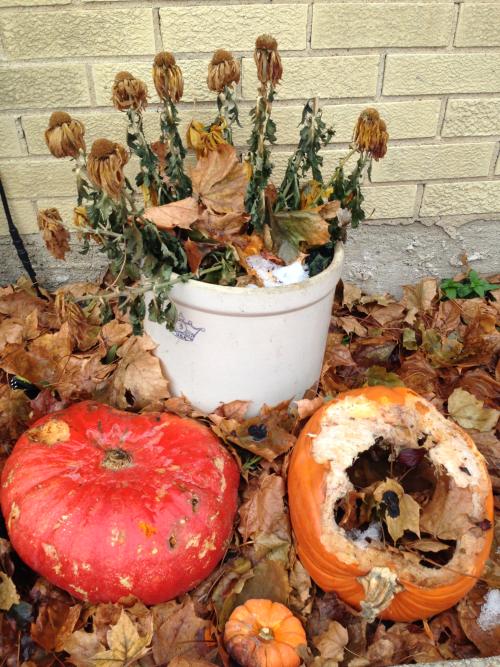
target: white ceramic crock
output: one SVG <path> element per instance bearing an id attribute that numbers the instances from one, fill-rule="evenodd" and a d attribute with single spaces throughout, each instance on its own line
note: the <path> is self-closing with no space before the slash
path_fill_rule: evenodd
<path id="1" fill-rule="evenodd" d="M 247 415 L 256 415 L 263 404 L 273 405 L 285 400 L 302 397 L 319 379 L 329 325 L 334 291 L 341 273 L 344 256 L 343 246 L 338 242 L 333 261 L 325 271 L 301 283 L 273 288 L 244 288 L 219 286 L 192 280 L 174 287 L 170 295 L 178 310 L 178 318 L 174 331 L 168 331 L 165 326 L 146 320 L 144 329 L 158 345 L 156 352 L 171 383 L 170 388 L 174 395 L 184 395 L 200 410 L 211 412 L 220 404 L 239 399 L 252 401 Z"/>

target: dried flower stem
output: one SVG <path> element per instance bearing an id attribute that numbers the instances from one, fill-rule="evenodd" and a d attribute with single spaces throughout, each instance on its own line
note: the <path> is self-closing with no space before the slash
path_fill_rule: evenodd
<path id="1" fill-rule="evenodd" d="M 139 157 L 141 170 L 136 179 L 137 185 L 143 189 L 145 201 L 145 206 L 157 205 L 161 199 L 166 198 L 166 188 L 159 174 L 158 166 L 159 161 L 145 137 L 143 125 L 143 117 L 141 112 L 132 108 L 126 111 L 129 122 L 127 137 L 127 144 L 132 151 Z M 160 196 L 163 190 L 165 190 L 165 197 Z"/>
<path id="2" fill-rule="evenodd" d="M 278 192 L 278 196 L 275 208 L 276 212 L 283 209 L 296 210 L 300 208 L 300 181 L 310 170 L 314 180 L 319 183 L 323 183 L 321 168 L 324 160 L 319 154 L 320 149 L 328 145 L 334 135 L 334 130 L 326 125 L 322 118 L 322 111 L 318 105 L 318 97 L 306 103 L 302 115 L 299 142 L 295 153 L 290 157 L 284 177 Z"/>
<path id="3" fill-rule="evenodd" d="M 186 154 L 186 150 L 182 142 L 178 129 L 178 116 L 176 108 L 172 100 L 166 98 L 163 102 L 163 109 L 160 116 L 161 136 L 161 141 L 168 144 L 168 152 L 167 163 L 165 173 L 168 180 L 167 187 L 167 201 L 176 201 L 189 196 L 192 191 L 191 181 L 185 172 L 184 165 L 184 161 Z"/>
<path id="4" fill-rule="evenodd" d="M 270 157 L 270 150 L 268 145 L 276 142 L 276 127 L 271 118 L 272 104 L 276 95 L 274 85 L 263 82 L 259 87 L 259 94 L 257 98 L 256 105 L 251 112 L 253 124 L 252 132 L 249 141 L 248 161 L 252 168 L 252 172 L 247 191 L 245 205 L 251 217 L 251 223 L 255 231 L 262 232 L 266 221 L 265 190 L 271 176 L 273 167 Z"/>
<path id="5" fill-rule="evenodd" d="M 218 93 L 217 100 L 218 114 L 216 122 L 222 126 L 223 139 L 233 146 L 233 139 L 232 126 L 235 122 L 240 128 L 239 114 L 234 87 L 226 85 L 222 91 Z"/>

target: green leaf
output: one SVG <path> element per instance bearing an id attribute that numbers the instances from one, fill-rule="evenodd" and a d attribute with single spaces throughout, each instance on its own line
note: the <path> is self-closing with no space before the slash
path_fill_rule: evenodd
<path id="1" fill-rule="evenodd" d="M 273 215 L 272 224 L 272 231 L 273 239 L 279 248 L 278 254 L 281 256 L 281 246 L 285 245 L 285 248 L 289 251 L 287 245 L 292 247 L 295 252 L 295 258 L 299 253 L 300 246 L 303 242 L 307 247 L 316 246 L 321 246 L 329 241 L 329 228 L 327 223 L 317 212 L 310 210 L 301 210 L 297 211 L 283 211 Z"/>

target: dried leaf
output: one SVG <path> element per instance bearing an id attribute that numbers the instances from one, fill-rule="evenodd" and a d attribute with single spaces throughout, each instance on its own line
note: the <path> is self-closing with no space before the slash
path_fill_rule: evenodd
<path id="1" fill-rule="evenodd" d="M 356 285 L 349 283 L 343 282 L 343 290 L 342 305 L 347 307 L 350 311 L 354 304 L 358 302 L 361 298 L 362 294 L 361 289 Z"/>
<path id="2" fill-rule="evenodd" d="M 406 386 L 427 398 L 428 400 L 432 399 L 437 392 L 438 375 L 436 371 L 421 352 L 417 352 L 403 361 L 398 372 L 398 374 L 401 378 Z"/>
<path id="3" fill-rule="evenodd" d="M 8 611 L 11 607 L 11 606 L 20 602 L 20 598 L 15 585 L 11 578 L 5 573 L 0 571 L 0 610 Z"/>
<path id="4" fill-rule="evenodd" d="M 348 631 L 338 622 L 334 620 L 330 622 L 326 631 L 320 635 L 312 638 L 312 642 L 319 652 L 323 661 L 318 664 L 328 667 L 328 661 L 334 661 L 339 662 L 343 660 L 344 656 L 344 649 L 348 642 Z"/>
<path id="5" fill-rule="evenodd" d="M 138 660 L 148 652 L 148 647 L 151 642 L 153 634 L 153 628 L 152 619 L 151 617 L 148 630 L 145 635 L 140 635 L 137 628 L 126 611 L 122 609 L 122 611 L 117 623 L 108 630 L 107 639 L 109 650 L 101 651 L 94 656 L 95 663 L 103 667 L 124 667 L 132 662 Z"/>
<path id="6" fill-rule="evenodd" d="M 323 405 L 324 401 L 324 397 L 318 396 L 310 400 L 306 398 L 291 402 L 290 411 L 300 419 L 305 419 L 313 414 Z"/>
<path id="7" fill-rule="evenodd" d="M 217 435 L 226 441 L 237 445 L 269 461 L 286 452 L 294 445 L 295 438 L 291 433 L 296 418 L 288 412 L 288 402 L 284 402 L 272 408 L 265 406 L 261 409 L 259 416 L 240 422 L 234 419 L 225 419 L 213 414 L 209 416 L 213 423 L 212 428 Z"/>
<path id="8" fill-rule="evenodd" d="M 278 247 L 278 255 L 287 262 L 293 261 L 298 255 L 301 244 L 305 244 L 306 248 L 323 245 L 329 241 L 329 227 L 327 222 L 323 219 L 319 213 L 311 210 L 300 210 L 298 211 L 282 211 L 273 215 L 272 224 L 273 238 Z"/>
<path id="9" fill-rule="evenodd" d="M 217 247 L 217 246 L 212 243 L 206 243 L 196 242 L 188 238 L 183 244 L 186 254 L 190 271 L 196 274 L 204 258 Z"/>
<path id="10" fill-rule="evenodd" d="M 366 377 L 368 386 L 374 386 L 381 385 L 389 387 L 397 387 L 404 386 L 404 383 L 397 374 L 387 371 L 384 367 L 378 366 L 372 366 L 367 370 Z"/>
<path id="11" fill-rule="evenodd" d="M 174 228 L 189 229 L 198 219 L 200 215 L 200 208 L 197 200 L 193 196 L 188 198 L 159 206 L 151 207 L 145 210 L 144 217 L 152 222 L 160 229 L 169 230 Z"/>
<path id="12" fill-rule="evenodd" d="M 420 537 L 420 505 L 408 494 L 404 493 L 403 487 L 397 482 L 391 479 L 387 479 L 377 486 L 373 492 L 373 496 L 376 502 L 384 506 L 385 512 L 384 519 L 387 525 L 387 529 L 395 543 L 403 535 L 406 530 L 413 532 Z"/>
<path id="13" fill-rule="evenodd" d="M 238 159 L 234 147 L 226 144 L 221 144 L 214 151 L 209 151 L 207 155 L 200 157 L 196 165 L 190 172 L 194 192 L 196 197 L 201 200 L 205 207 L 214 214 L 237 213 L 245 213 L 244 199 L 248 182 L 246 171 Z"/>
<path id="14" fill-rule="evenodd" d="M 81 609 L 80 605 L 69 606 L 62 602 L 54 600 L 46 604 L 41 604 L 36 621 L 31 628 L 31 635 L 34 641 L 48 651 L 63 651 L 66 643 L 71 635 L 80 616 Z"/>
<path id="15" fill-rule="evenodd" d="M 161 401 L 169 397 L 168 382 L 163 374 L 159 360 L 151 353 L 157 346 L 148 335 L 144 335 L 140 337 L 134 336 L 129 338 L 117 351 L 119 360 L 117 368 L 111 379 L 106 392 L 106 399 L 114 406 L 121 409 L 133 407 L 137 409 L 141 409 Z"/>
<path id="16" fill-rule="evenodd" d="M 468 638 L 479 650 L 482 657 L 498 655 L 498 649 L 500 645 L 500 592 L 496 590 L 490 590 L 484 583 L 480 582 L 458 603 L 457 609 L 460 625 Z"/>
<path id="17" fill-rule="evenodd" d="M 359 336 L 365 336 L 367 333 L 367 328 L 360 324 L 359 320 L 351 315 L 340 317 L 334 317 L 333 320 L 336 325 L 340 327 L 348 334 L 353 333 Z"/>
<path id="18" fill-rule="evenodd" d="M 182 602 L 172 601 L 153 607 L 154 625 L 155 630 L 152 644 L 153 656 L 156 664 L 167 664 L 176 657 L 181 656 L 185 658 L 199 659 L 205 655 L 210 648 L 205 639 L 207 631 L 210 627 L 210 622 L 202 619 L 196 615 L 193 602 L 190 597 L 185 597 Z"/>
<path id="19" fill-rule="evenodd" d="M 432 306 L 434 300 L 438 294 L 438 283 L 437 279 L 428 277 L 423 279 L 416 285 L 403 285 L 403 297 L 401 300 L 402 305 L 409 309 L 416 308 L 418 312 L 423 313 L 429 310 Z"/>
<path id="20" fill-rule="evenodd" d="M 479 431 L 489 431 L 494 428 L 500 416 L 500 411 L 495 409 L 484 407 L 483 401 L 479 400 L 469 392 L 461 388 L 456 388 L 448 399 L 448 410 L 451 417 L 462 427 L 467 428 L 475 429 Z"/>
<path id="21" fill-rule="evenodd" d="M 78 630 L 69 636 L 64 643 L 64 650 L 69 654 L 71 663 L 77 667 L 96 667 L 95 656 L 105 651 L 105 647 L 99 640 L 96 634 L 92 632 L 86 632 L 82 630 Z"/>
<path id="22" fill-rule="evenodd" d="M 500 407 L 500 383 L 483 369 L 476 368 L 465 373 L 460 379 L 459 386 L 470 393 L 490 407 Z"/>

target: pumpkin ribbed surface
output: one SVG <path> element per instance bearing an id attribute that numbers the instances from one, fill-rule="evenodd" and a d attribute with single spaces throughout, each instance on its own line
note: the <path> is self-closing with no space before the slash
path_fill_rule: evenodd
<path id="1" fill-rule="evenodd" d="M 415 576 L 400 576 L 401 560 L 392 562 L 387 550 L 372 551 L 385 559 L 383 564 L 398 575 L 398 583 L 402 590 L 394 595 L 391 603 L 380 613 L 380 617 L 397 621 L 410 621 L 428 617 L 452 606 L 473 587 L 487 560 L 494 532 L 487 526 L 493 519 L 493 499 L 490 481 L 484 460 L 471 439 L 462 429 L 446 420 L 428 403 L 412 391 L 402 388 L 369 387 L 344 393 L 318 410 L 304 427 L 292 454 L 288 478 L 288 490 L 291 519 L 300 560 L 315 582 L 325 591 L 334 591 L 350 605 L 359 608 L 365 597 L 365 591 L 358 578 L 370 573 L 370 567 L 359 565 L 352 553 L 365 557 L 366 552 L 351 550 L 349 558 L 344 558 L 345 532 L 336 525 L 333 514 L 326 516 L 325 503 L 329 492 L 328 481 L 334 464 L 324 460 L 313 452 L 321 433 L 336 421 L 332 414 L 355 401 L 359 415 L 373 414 L 380 409 L 388 409 L 394 420 L 394 427 L 398 428 L 397 415 L 415 415 L 415 424 L 422 415 L 428 420 L 434 419 L 439 428 L 446 426 L 456 439 L 456 455 L 453 441 L 448 449 L 450 460 L 457 456 L 457 472 L 464 460 L 475 472 L 475 477 L 470 484 L 476 514 L 466 535 L 458 537 L 457 548 L 464 568 L 454 572 L 452 560 L 450 566 L 421 572 L 415 568 Z M 332 448 L 346 448 L 347 444 L 339 440 L 331 443 Z M 454 461 L 442 461 L 447 465 L 453 465 Z M 352 427 L 357 423 L 350 416 Z M 424 583 L 427 574 L 430 583 Z M 330 524 L 336 529 L 329 532 Z M 444 583 L 440 582 L 441 572 Z"/>
<path id="2" fill-rule="evenodd" d="M 3 470 L 1 503 L 12 544 L 20 556 L 30 567 L 75 596 L 95 602 L 114 601 L 131 594 L 148 604 L 155 604 L 172 598 L 188 590 L 206 578 L 222 557 L 230 537 L 237 504 L 239 473 L 236 463 L 209 429 L 193 420 L 162 413 L 130 414 L 93 402 L 83 402 L 40 419 L 19 439 Z"/>
<path id="3" fill-rule="evenodd" d="M 305 632 L 299 620 L 293 616 L 292 612 L 284 605 L 267 599 L 251 599 L 237 607 L 232 613 L 225 626 L 224 639 L 227 650 L 238 663 L 244 667 L 298 667 L 302 661 L 296 651 L 298 646 L 307 644 Z"/>

